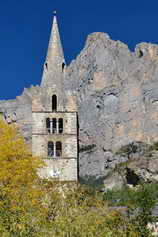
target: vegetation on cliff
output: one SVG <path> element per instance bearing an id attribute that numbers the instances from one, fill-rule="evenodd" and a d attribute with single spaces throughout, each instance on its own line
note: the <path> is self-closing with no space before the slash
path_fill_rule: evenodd
<path id="1" fill-rule="evenodd" d="M 114 207 L 119 206 L 128 208 L 127 209 L 127 217 L 129 220 L 135 227 L 139 234 L 139 236 L 147 237 L 151 235 L 150 231 L 147 227 L 148 223 L 153 223 L 157 221 L 157 216 L 154 216 L 152 212 L 158 200 L 158 184 L 142 184 L 135 188 L 130 188 L 126 186 L 119 190 L 115 189 L 107 191 L 104 195 L 104 200 L 109 202 L 109 205 Z"/>

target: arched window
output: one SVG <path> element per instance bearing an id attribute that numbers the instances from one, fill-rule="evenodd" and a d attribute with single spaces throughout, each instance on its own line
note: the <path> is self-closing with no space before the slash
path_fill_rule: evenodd
<path id="1" fill-rule="evenodd" d="M 50 132 L 50 119 L 48 118 L 46 118 L 46 129 L 49 134 Z"/>
<path id="2" fill-rule="evenodd" d="M 52 121 L 52 133 L 56 133 L 57 127 L 57 122 L 56 118 L 53 118 Z"/>
<path id="3" fill-rule="evenodd" d="M 63 119 L 61 118 L 59 118 L 58 123 L 59 129 L 59 133 L 63 133 Z"/>
<path id="4" fill-rule="evenodd" d="M 51 141 L 49 141 L 48 144 L 48 157 L 54 157 L 55 156 L 54 151 L 54 143 Z"/>
<path id="5" fill-rule="evenodd" d="M 62 156 L 62 144 L 59 140 L 57 143 L 56 141 L 56 156 L 58 157 Z"/>
<path id="6" fill-rule="evenodd" d="M 54 95 L 52 97 L 52 111 L 56 111 L 57 109 L 57 97 L 58 96 Z"/>

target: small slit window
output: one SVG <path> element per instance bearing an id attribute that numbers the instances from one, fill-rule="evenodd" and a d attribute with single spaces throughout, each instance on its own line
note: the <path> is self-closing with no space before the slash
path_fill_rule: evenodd
<path id="1" fill-rule="evenodd" d="M 52 97 L 52 111 L 56 111 L 57 109 L 57 97 L 58 96 L 54 95 Z"/>
<path id="2" fill-rule="evenodd" d="M 62 72 L 63 72 L 65 67 L 65 63 L 62 63 Z"/>
<path id="3" fill-rule="evenodd" d="M 45 69 L 48 70 L 48 63 L 46 61 L 45 65 Z"/>

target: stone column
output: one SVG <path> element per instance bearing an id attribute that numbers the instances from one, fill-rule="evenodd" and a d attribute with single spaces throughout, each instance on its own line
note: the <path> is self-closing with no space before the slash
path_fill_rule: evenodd
<path id="1" fill-rule="evenodd" d="M 59 122 L 57 118 L 56 124 L 57 134 L 59 133 Z"/>
<path id="2" fill-rule="evenodd" d="M 53 119 L 50 119 L 50 132 L 52 135 L 53 131 Z"/>
<path id="3" fill-rule="evenodd" d="M 56 157 L 56 142 L 54 142 L 54 157 Z"/>

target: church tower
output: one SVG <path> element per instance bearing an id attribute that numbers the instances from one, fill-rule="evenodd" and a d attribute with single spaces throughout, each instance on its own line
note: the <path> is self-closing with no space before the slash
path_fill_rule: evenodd
<path id="1" fill-rule="evenodd" d="M 66 73 L 66 67 L 63 50 L 60 38 L 56 16 L 54 16 L 48 49 L 46 60 L 44 64 L 43 75 L 39 93 L 32 99 L 32 151 L 34 155 L 41 156 L 44 160 L 47 166 L 40 170 L 40 176 L 47 178 L 54 178 L 61 181 L 77 181 L 77 159 L 78 155 L 77 148 L 77 113 L 76 98 L 69 92 L 64 90 L 64 81 Z"/>

